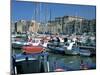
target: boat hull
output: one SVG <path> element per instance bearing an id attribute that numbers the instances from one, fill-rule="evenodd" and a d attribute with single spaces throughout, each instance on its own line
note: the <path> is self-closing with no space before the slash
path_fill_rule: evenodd
<path id="1" fill-rule="evenodd" d="M 65 49 L 67 48 L 61 47 L 56 47 L 48 46 L 49 50 L 50 51 L 54 53 L 58 53 L 68 55 L 78 55 L 80 53 L 78 51 L 70 50 Z"/>
<path id="2" fill-rule="evenodd" d="M 95 56 L 96 54 L 96 47 L 93 47 L 83 46 L 78 47 L 80 48 L 80 55 L 89 56 Z"/>
<path id="3" fill-rule="evenodd" d="M 13 75 L 22 74 L 34 73 L 38 73 L 47 72 L 44 70 L 48 68 L 44 67 L 45 66 L 47 65 L 45 63 L 44 65 L 44 60 L 47 61 L 47 59 L 42 59 L 41 60 L 41 56 L 44 56 L 46 58 L 47 56 L 47 54 L 40 54 L 42 53 L 38 54 L 34 54 L 20 53 L 22 54 L 17 54 L 13 56 L 12 57 L 12 61 L 13 65 L 12 63 L 13 71 Z"/>
<path id="4" fill-rule="evenodd" d="M 80 53 L 77 51 L 69 50 L 65 50 L 65 54 L 68 55 L 78 55 Z"/>
<path id="5" fill-rule="evenodd" d="M 27 42 L 23 42 L 17 41 L 19 42 L 13 42 L 12 44 L 12 48 L 16 49 L 20 49 L 24 46 L 29 45 Z"/>
<path id="6" fill-rule="evenodd" d="M 84 50 L 80 49 L 80 53 L 79 51 L 80 56 L 91 56 L 91 52 L 88 50 Z"/>
<path id="7" fill-rule="evenodd" d="M 23 46 L 23 48 L 22 46 L 23 52 L 30 53 L 40 53 L 44 51 L 44 48 L 40 46 Z"/>
<path id="8" fill-rule="evenodd" d="M 52 47 L 50 46 L 48 47 L 50 52 L 61 54 L 65 54 L 65 52 L 63 48 L 56 47 Z"/>

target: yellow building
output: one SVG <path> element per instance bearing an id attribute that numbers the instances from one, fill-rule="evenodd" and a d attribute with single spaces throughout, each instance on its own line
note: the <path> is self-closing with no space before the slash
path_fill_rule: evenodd
<path id="1" fill-rule="evenodd" d="M 38 32 L 39 28 L 39 23 L 38 23 L 34 20 L 32 20 L 30 25 L 29 30 L 31 32 Z"/>

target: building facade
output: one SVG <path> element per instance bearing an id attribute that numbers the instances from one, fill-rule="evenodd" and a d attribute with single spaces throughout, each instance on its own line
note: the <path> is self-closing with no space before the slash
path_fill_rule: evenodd
<path id="1" fill-rule="evenodd" d="M 39 22 L 38 24 L 35 20 L 31 20 L 29 28 L 30 33 L 31 32 L 38 32 L 39 28 Z"/>
<path id="2" fill-rule="evenodd" d="M 11 31 L 12 33 L 15 32 L 15 26 L 14 22 L 11 22 Z"/>
<path id="3" fill-rule="evenodd" d="M 39 23 L 37 23 L 37 22 L 33 20 L 29 21 L 24 20 L 20 20 L 16 22 L 11 24 L 11 28 L 13 28 L 11 30 L 15 32 L 24 33 L 28 31 L 31 32 L 38 32 L 39 28 Z"/>
<path id="4" fill-rule="evenodd" d="M 53 33 L 58 33 L 69 34 L 78 33 L 82 33 L 82 22 L 84 19 L 79 17 L 73 16 L 65 16 L 61 17 L 58 17 L 54 19 L 56 20 L 50 21 L 49 22 L 50 24 L 48 26 L 48 30 Z"/>
<path id="5" fill-rule="evenodd" d="M 64 16 L 62 17 L 56 17 L 55 20 L 52 21 L 48 21 L 49 25 L 48 26 L 48 32 L 55 33 L 71 34 L 76 34 L 89 33 L 89 32 L 93 33 L 94 32 L 95 34 L 96 30 L 96 20 L 95 19 L 91 20 L 87 20 L 87 19 L 76 16 Z"/>
<path id="6" fill-rule="evenodd" d="M 34 20 L 28 21 L 24 20 L 20 20 L 14 23 L 12 21 L 11 26 L 11 32 L 19 32 L 21 33 L 29 31 L 30 32 L 37 32 L 44 33 L 46 32 L 54 34 L 56 33 L 65 34 L 77 34 L 90 33 L 88 32 L 92 33 L 96 33 L 96 19 L 89 20 L 76 16 L 65 16 L 61 17 L 57 17 L 53 20 L 52 21 L 48 21 L 45 25 L 45 23 L 39 23 Z"/>

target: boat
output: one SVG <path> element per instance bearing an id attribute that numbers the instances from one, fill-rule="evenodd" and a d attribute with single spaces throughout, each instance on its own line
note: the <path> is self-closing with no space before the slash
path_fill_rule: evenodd
<path id="1" fill-rule="evenodd" d="M 42 42 L 39 38 L 38 40 L 34 39 L 36 40 L 31 40 L 33 41 L 27 44 L 30 44 L 22 47 L 23 52 L 30 53 L 43 53 L 41 52 L 45 51 L 45 49 L 47 45 L 47 43 L 45 43 L 42 39 Z"/>
<path id="2" fill-rule="evenodd" d="M 23 52 L 25 53 L 16 54 L 12 56 L 12 66 L 11 67 L 12 71 L 12 75 L 26 74 L 35 73 L 49 72 L 49 70 L 48 57 L 47 59 L 48 55 L 47 53 L 29 53 L 31 54 L 27 53 Z"/>
<path id="3" fill-rule="evenodd" d="M 19 49 L 20 49 L 24 46 L 28 45 L 30 44 L 26 42 L 28 41 L 21 40 L 17 40 L 19 41 L 13 41 L 12 44 L 12 48 Z"/>
<path id="4" fill-rule="evenodd" d="M 65 54 L 68 55 L 78 55 L 79 53 L 79 51 L 77 50 L 65 50 Z"/>
<path id="5" fill-rule="evenodd" d="M 62 54 L 69 55 L 74 55 L 87 56 L 92 56 L 96 55 L 96 51 L 94 47 L 84 46 L 78 46 L 74 43 L 76 42 L 71 42 L 67 45 L 55 43 L 52 43 L 48 44 L 48 48 L 50 52 Z"/>
<path id="6" fill-rule="evenodd" d="M 80 49 L 79 54 L 82 56 L 95 56 L 96 55 L 96 51 L 94 47 L 82 46 L 78 48 Z"/>
<path id="7" fill-rule="evenodd" d="M 48 46 L 49 52 L 57 53 L 61 54 L 65 54 L 64 48 L 53 46 Z"/>
<path id="8" fill-rule="evenodd" d="M 20 49 L 24 46 L 30 46 L 30 45 L 34 46 L 38 46 L 47 47 L 47 41 L 46 43 L 43 39 L 42 41 L 41 38 L 35 38 L 30 41 L 20 40 L 16 40 L 18 41 L 14 40 L 12 42 L 12 48 L 19 49 Z"/>
<path id="9" fill-rule="evenodd" d="M 29 45 L 31 46 L 23 46 L 22 48 L 23 52 L 30 53 L 42 53 L 44 50 L 45 49 L 41 46 L 35 46 Z"/>
<path id="10" fill-rule="evenodd" d="M 30 45 L 35 46 L 40 46 L 40 45 L 44 47 L 47 47 L 47 43 L 49 43 L 45 40 L 42 39 L 44 38 L 36 38 L 32 39 L 30 42 L 26 42 Z"/>
<path id="11" fill-rule="evenodd" d="M 78 55 L 79 53 L 79 49 L 73 45 L 76 43 L 73 42 L 71 43 L 70 44 L 66 46 L 63 44 L 58 44 L 60 45 L 54 44 L 50 44 L 48 45 L 49 51 L 56 53 L 64 54 L 69 55 Z"/>
<path id="12" fill-rule="evenodd" d="M 68 46 L 64 46 L 66 47 L 65 52 L 66 55 L 78 55 L 79 53 L 79 49 L 76 45 L 75 42 L 71 42 Z"/>
<path id="13" fill-rule="evenodd" d="M 30 42 L 30 39 L 27 43 L 34 46 L 38 46 L 40 44 L 41 40 L 40 38 L 33 38 L 33 40 L 32 38 Z"/>
<path id="14" fill-rule="evenodd" d="M 79 52 L 80 56 L 91 56 L 91 52 L 88 50 L 82 50 L 82 48 Z"/>
<path id="15" fill-rule="evenodd" d="M 95 56 L 96 54 L 96 47 L 86 46 L 79 46 L 80 51 L 80 55 L 82 55 L 83 52 L 85 54 L 83 55 L 91 56 Z"/>

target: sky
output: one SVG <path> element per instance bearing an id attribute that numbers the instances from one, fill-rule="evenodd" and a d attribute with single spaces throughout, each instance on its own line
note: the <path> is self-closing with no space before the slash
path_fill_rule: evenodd
<path id="1" fill-rule="evenodd" d="M 81 5 L 65 4 L 49 3 L 41 3 L 31 2 L 19 1 L 11 0 L 11 20 L 13 21 L 17 21 L 22 19 L 25 20 L 30 20 L 34 19 L 39 21 L 42 22 L 46 22 L 46 21 L 55 19 L 55 17 L 61 17 L 66 15 L 67 16 L 77 16 L 87 19 L 95 19 L 96 17 L 96 6 L 85 5 Z M 37 14 L 35 14 L 36 7 L 38 9 L 37 12 Z"/>

